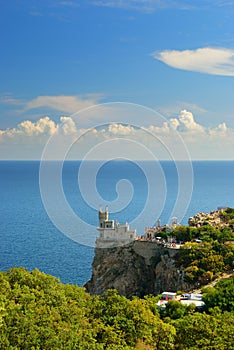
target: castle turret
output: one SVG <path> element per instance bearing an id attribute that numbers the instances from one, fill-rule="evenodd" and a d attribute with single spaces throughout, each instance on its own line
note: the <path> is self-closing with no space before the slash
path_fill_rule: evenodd
<path id="1" fill-rule="evenodd" d="M 100 228 L 104 228 L 105 226 L 105 222 L 108 221 L 108 215 L 109 217 L 108 209 L 107 205 L 104 212 L 103 212 L 101 207 L 100 206 L 99 213 L 99 226 Z"/>

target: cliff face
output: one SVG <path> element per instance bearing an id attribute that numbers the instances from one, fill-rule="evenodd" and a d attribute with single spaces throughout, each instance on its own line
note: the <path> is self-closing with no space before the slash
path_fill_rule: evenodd
<path id="1" fill-rule="evenodd" d="M 128 297 L 136 295 L 141 297 L 148 294 L 157 294 L 163 291 L 189 290 L 196 287 L 183 281 L 183 266 L 176 266 L 176 261 L 180 251 L 176 249 L 167 248 L 153 242 L 141 241 L 135 241 L 125 246 L 115 248 L 95 249 L 95 255 L 92 266 L 92 276 L 91 280 L 87 282 L 85 286 L 89 293 L 101 295 L 108 289 L 116 289 L 120 294 Z"/>

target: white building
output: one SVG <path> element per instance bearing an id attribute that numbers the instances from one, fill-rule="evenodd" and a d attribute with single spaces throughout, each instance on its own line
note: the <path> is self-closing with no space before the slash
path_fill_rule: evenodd
<path id="1" fill-rule="evenodd" d="M 163 292 L 162 295 L 162 300 L 170 300 L 168 299 L 172 300 L 176 300 L 176 295 L 178 295 L 174 292 Z"/>
<path id="2" fill-rule="evenodd" d="M 129 223 L 128 225 L 127 221 L 125 225 L 121 225 L 117 221 L 115 226 L 114 220 L 109 220 L 108 216 L 108 209 L 106 206 L 106 210 L 103 212 L 100 208 L 99 213 L 99 227 L 96 229 L 99 231 L 99 235 L 96 239 L 96 247 L 99 248 L 108 248 L 125 245 L 135 240 L 136 238 L 136 230 L 130 230 L 129 227 Z"/>

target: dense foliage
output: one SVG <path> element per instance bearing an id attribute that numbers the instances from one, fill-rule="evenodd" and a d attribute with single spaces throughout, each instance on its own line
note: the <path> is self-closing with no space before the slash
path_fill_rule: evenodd
<path id="1" fill-rule="evenodd" d="M 234 277 L 230 277 L 230 278 L 221 280 L 216 284 L 215 288 L 210 286 L 202 288 L 203 294 L 203 299 L 206 305 L 206 310 L 217 307 L 222 311 L 225 311 L 234 312 Z"/>
<path id="2" fill-rule="evenodd" d="M 216 277 L 224 272 L 232 270 L 234 267 L 234 244 L 224 244 L 217 241 L 209 241 L 211 242 L 204 241 L 200 243 L 193 242 L 189 242 L 185 243 L 180 251 L 180 256 L 177 263 L 184 266 L 185 280 L 192 283 L 197 282 L 202 285 L 206 284 Z"/>
<path id="3" fill-rule="evenodd" d="M 216 226 L 216 227 L 205 221 L 197 227 L 179 226 L 168 232 L 163 232 L 163 236 L 173 236 L 178 242 L 181 241 L 184 243 L 182 246 L 177 260 L 178 266 L 184 265 L 185 280 L 190 283 L 200 285 L 204 285 L 223 273 L 234 269 L 234 208 L 228 208 L 221 212 L 220 213 L 220 219 L 222 224 Z"/>
<path id="4" fill-rule="evenodd" d="M 193 350 L 202 349 L 233 349 L 234 340 L 233 331 L 234 324 L 233 303 L 233 278 L 222 281 L 214 288 L 204 290 L 208 308 L 206 313 L 196 313 L 194 307 L 187 308 L 179 303 L 168 303 L 166 311 L 163 315 L 159 314 L 156 305 L 158 297 L 148 296 L 143 299 L 135 297 L 130 300 L 120 295 L 114 290 L 107 291 L 103 297 L 91 296 L 82 288 L 75 285 L 64 285 L 57 279 L 36 270 L 29 272 L 22 268 L 15 268 L 5 272 L 0 272 L 0 349 L 18 350 L 61 349 L 107 349 L 111 350 L 152 349 L 189 349 Z"/>
<path id="5" fill-rule="evenodd" d="M 223 219 L 230 224 L 230 225 L 233 229 L 234 219 L 234 208 L 227 208 L 223 211 L 222 215 Z"/>

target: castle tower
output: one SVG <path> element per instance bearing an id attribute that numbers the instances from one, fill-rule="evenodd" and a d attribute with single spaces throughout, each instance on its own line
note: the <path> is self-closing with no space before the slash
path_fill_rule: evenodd
<path id="1" fill-rule="evenodd" d="M 172 226 L 174 227 L 178 226 L 178 221 L 177 217 L 173 217 L 171 223 Z"/>
<path id="2" fill-rule="evenodd" d="M 108 221 L 108 215 L 109 217 L 108 209 L 107 205 L 104 212 L 103 212 L 101 207 L 100 206 L 99 213 L 99 226 L 100 228 L 104 228 L 105 226 L 105 222 Z"/>

